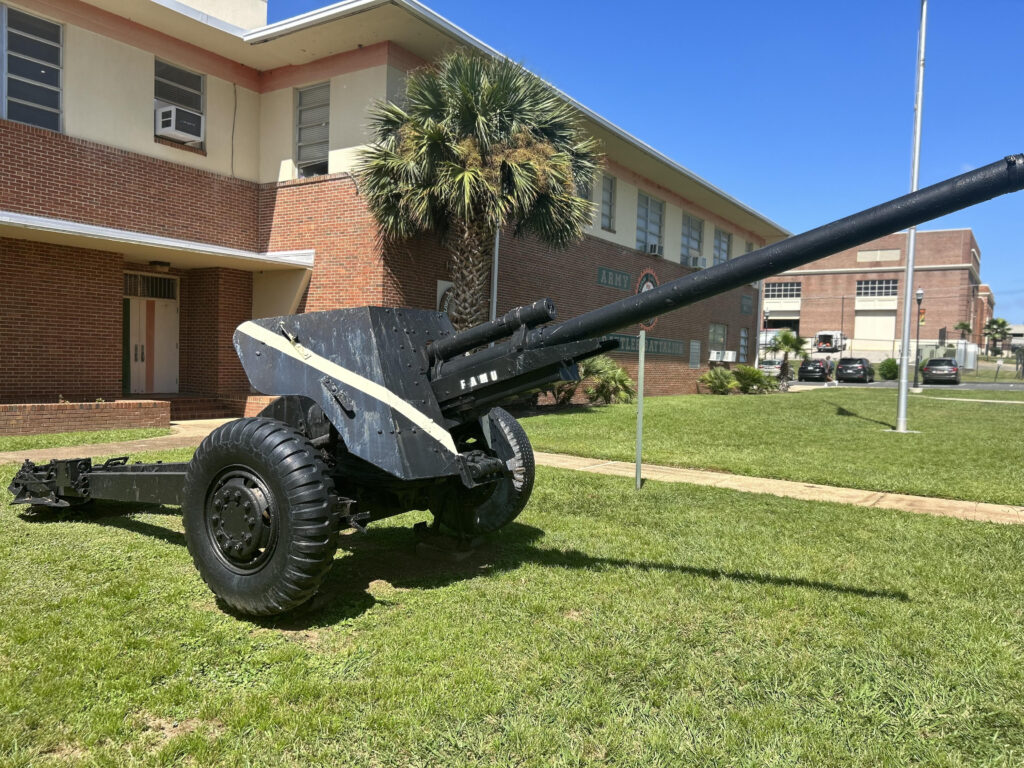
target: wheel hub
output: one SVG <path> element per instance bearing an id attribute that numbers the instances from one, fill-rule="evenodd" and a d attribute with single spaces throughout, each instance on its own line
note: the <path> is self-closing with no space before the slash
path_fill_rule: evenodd
<path id="1" fill-rule="evenodd" d="M 276 523 L 277 513 L 261 478 L 249 470 L 237 469 L 224 474 L 215 484 L 207 504 L 207 516 L 208 530 L 220 553 L 230 564 L 245 569 L 251 569 L 259 566 L 269 557 L 276 534 Z"/>

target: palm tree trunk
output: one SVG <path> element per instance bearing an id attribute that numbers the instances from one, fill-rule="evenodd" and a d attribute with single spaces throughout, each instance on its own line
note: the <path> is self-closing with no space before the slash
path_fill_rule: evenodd
<path id="1" fill-rule="evenodd" d="M 449 315 L 456 330 L 461 330 L 489 320 L 489 293 L 492 256 L 489 245 L 493 240 L 493 232 L 489 232 L 487 227 L 470 222 L 458 221 L 454 225 L 447 242 L 450 256 L 449 275 L 454 285 Z"/>

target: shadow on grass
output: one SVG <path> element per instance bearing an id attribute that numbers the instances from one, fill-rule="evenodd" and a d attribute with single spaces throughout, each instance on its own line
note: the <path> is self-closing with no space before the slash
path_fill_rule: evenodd
<path id="1" fill-rule="evenodd" d="M 909 594 L 898 590 L 877 590 L 808 579 L 686 565 L 594 556 L 577 550 L 555 550 L 534 546 L 545 535 L 542 529 L 514 522 L 460 560 L 419 547 L 411 528 L 379 528 L 368 533 L 340 536 L 339 556 L 313 600 L 281 617 L 257 618 L 238 615 L 218 600 L 221 609 L 260 626 L 292 631 L 328 626 L 359 616 L 379 602 L 369 591 L 375 582 L 385 582 L 397 589 L 432 589 L 465 580 L 513 570 L 526 564 L 600 572 L 612 569 L 636 569 L 648 572 L 661 572 L 769 586 L 792 587 L 870 598 L 879 598 L 908 602 Z M 184 547 L 185 535 L 139 518 L 140 513 L 176 514 L 176 508 L 106 503 L 72 513 L 47 511 L 22 513 L 21 517 L 28 522 L 43 523 L 73 520 L 126 530 Z"/>
<path id="2" fill-rule="evenodd" d="M 834 405 L 836 409 L 836 415 L 840 416 L 856 418 L 865 421 L 883 426 L 895 430 L 896 426 L 891 423 L 861 416 L 855 412 L 851 411 L 846 408 L 831 401 L 827 401 L 829 405 Z"/>

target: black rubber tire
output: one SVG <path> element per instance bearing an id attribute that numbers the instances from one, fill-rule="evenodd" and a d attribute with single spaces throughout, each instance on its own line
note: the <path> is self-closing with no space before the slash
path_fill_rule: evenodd
<path id="1" fill-rule="evenodd" d="M 336 522 L 333 518 L 333 485 L 318 453 L 305 436 L 280 421 L 264 418 L 244 418 L 222 425 L 203 440 L 192 459 L 186 473 L 182 507 L 187 547 L 201 576 L 214 594 L 239 613 L 256 616 L 279 614 L 301 605 L 314 595 L 331 566 L 337 546 Z M 256 552 L 252 563 L 232 562 L 231 554 L 224 552 L 212 529 L 216 527 L 215 491 L 237 480 L 236 475 L 248 478 L 267 502 L 262 519 L 274 520 L 260 526 L 268 532 L 269 544 Z"/>
<path id="2" fill-rule="evenodd" d="M 513 416 L 502 408 L 494 408 L 491 413 L 496 418 L 505 440 L 512 449 L 514 465 L 512 477 L 503 479 L 490 497 L 476 509 L 476 531 L 482 533 L 494 532 L 510 524 L 524 509 L 532 493 L 535 479 L 535 460 L 531 444 L 523 428 Z"/>
<path id="3" fill-rule="evenodd" d="M 497 407 L 492 409 L 491 414 L 502 434 L 494 439 L 504 442 L 504 446 L 496 451 L 500 457 L 512 462 L 512 474 L 496 482 L 491 493 L 485 499 L 477 500 L 471 492 L 462 487 L 438 515 L 439 521 L 445 529 L 464 535 L 476 535 L 492 533 L 508 525 L 515 520 L 525 507 L 532 493 L 535 479 L 535 462 L 533 450 L 525 431 L 516 419 L 504 409 Z"/>

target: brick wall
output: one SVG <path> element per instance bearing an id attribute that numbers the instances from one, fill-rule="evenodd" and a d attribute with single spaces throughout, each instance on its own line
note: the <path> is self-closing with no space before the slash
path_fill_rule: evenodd
<path id="1" fill-rule="evenodd" d="M 250 387 L 232 344 L 233 332 L 238 325 L 252 317 L 252 273 L 232 269 L 212 268 L 188 270 L 184 275 L 181 288 L 180 324 L 179 390 L 183 392 L 204 393 L 223 393 L 246 392 Z"/>
<path id="2" fill-rule="evenodd" d="M 122 349 L 122 258 L 103 252 L 0 238 L 0 402 L 9 403 L 56 401 L 59 394 L 69 399 L 93 400 L 98 397 L 111 400 L 121 395 Z"/>
<path id="3" fill-rule="evenodd" d="M 227 177 L 0 119 L 0 210 L 50 217 L 249 250 L 256 249 L 259 185 Z"/>
<path id="4" fill-rule="evenodd" d="M 74 402 L 0 405 L 0 435 L 46 434 L 63 432 L 156 427 L 167 428 L 170 423 L 170 404 L 166 401 L 133 400 L 97 403 L 93 402 Z"/>
<path id="5" fill-rule="evenodd" d="M 377 243 L 377 228 L 367 208 L 359 198 L 355 183 L 347 173 L 266 185 L 260 189 L 259 208 L 259 249 L 264 250 L 316 249 L 315 265 L 305 299 L 299 311 L 313 311 L 360 305 L 379 305 L 383 303 L 383 266 Z"/>

